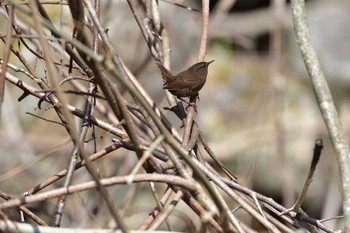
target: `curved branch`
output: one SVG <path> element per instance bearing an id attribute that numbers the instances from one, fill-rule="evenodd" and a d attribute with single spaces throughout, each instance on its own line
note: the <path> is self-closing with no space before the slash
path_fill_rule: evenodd
<path id="1" fill-rule="evenodd" d="M 104 187 L 119 184 L 125 184 L 145 182 L 161 182 L 171 184 L 182 187 L 188 190 L 193 191 L 195 190 L 195 182 L 182 178 L 178 176 L 171 175 L 157 174 L 139 174 L 132 176 L 132 180 L 130 180 L 130 176 L 117 176 L 103 179 L 99 180 L 100 184 L 104 186 Z M 66 195 L 76 193 L 85 190 L 94 188 L 98 187 L 95 181 L 91 181 L 79 184 L 48 191 L 20 198 L 12 199 L 5 202 L 0 203 L 0 209 L 7 209 L 13 207 L 31 203 L 49 199 L 62 195 Z"/>

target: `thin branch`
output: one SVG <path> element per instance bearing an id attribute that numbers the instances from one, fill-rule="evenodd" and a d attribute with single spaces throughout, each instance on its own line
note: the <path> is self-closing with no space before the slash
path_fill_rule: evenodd
<path id="1" fill-rule="evenodd" d="M 153 182 L 150 182 L 149 187 L 150 185 L 151 191 L 152 193 L 157 205 L 157 207 L 160 211 L 160 212 L 164 214 L 164 205 L 159 199 L 158 195 L 156 191 L 155 186 Z M 168 214 L 166 215 L 161 216 L 164 217 L 162 222 L 164 222 L 164 220 L 169 231 L 173 231 L 173 228 L 172 228 L 168 219 L 169 215 Z"/>
<path id="2" fill-rule="evenodd" d="M 5 86 L 5 75 L 7 68 L 7 64 L 9 60 L 11 50 L 10 50 L 12 42 L 11 34 L 13 21 L 14 19 L 14 6 L 10 5 L 8 8 L 9 13 L 9 18 L 7 26 L 7 31 L 5 43 L 5 47 L 3 57 L 3 63 L 1 69 L 2 70 L 0 74 L 0 116 L 1 118 L 2 109 L 2 105 L 4 96 Z"/>
<path id="3" fill-rule="evenodd" d="M 161 0 L 164 2 L 170 4 L 172 4 L 178 7 L 183 8 L 190 11 L 196 12 L 200 12 L 200 10 L 187 6 L 186 6 L 182 4 L 184 2 L 180 0 Z"/>
<path id="4" fill-rule="evenodd" d="M 28 196 L 20 198 L 12 199 L 5 202 L 0 202 L 0 209 L 6 209 L 18 206 L 41 201 L 46 200 L 57 197 L 63 195 L 68 195 L 83 191 L 90 189 L 97 188 L 98 186 L 95 181 L 91 181 L 83 183 L 69 186 L 35 194 Z M 132 183 L 149 182 L 158 182 L 172 184 L 183 188 L 187 190 L 194 191 L 195 189 L 195 183 L 187 180 L 178 176 L 161 174 L 138 174 L 133 177 Z M 106 187 L 118 184 L 130 185 L 130 176 L 116 176 L 114 177 L 106 178 L 99 180 L 100 184 Z"/>
<path id="5" fill-rule="evenodd" d="M 253 217 L 265 227 L 270 231 L 275 233 L 280 232 L 278 229 L 263 217 L 254 209 L 247 203 L 243 200 L 232 190 L 223 182 L 214 175 L 213 173 L 197 160 L 193 160 L 201 170 L 215 183 L 243 208 Z M 233 224 L 237 227 L 239 226 L 239 222 L 234 220 Z M 232 219 L 235 220 L 235 218 Z"/>
<path id="6" fill-rule="evenodd" d="M 20 211 L 21 211 L 38 224 L 42 226 L 48 226 L 48 224 L 38 216 L 31 211 L 27 208 L 22 206 L 19 207 Z M 8 200 L 12 199 L 12 197 L 6 193 L 0 191 L 0 197 L 4 199 L 4 200 Z M 1 233 L 1 228 L 0 231 Z"/>
<path id="7" fill-rule="evenodd" d="M 62 123 L 57 121 L 47 119 L 43 117 L 41 117 L 32 113 L 28 112 L 25 113 L 27 114 L 34 117 L 47 122 L 60 125 L 61 126 L 66 127 L 64 126 L 67 126 Z"/>
<path id="8" fill-rule="evenodd" d="M 198 61 L 200 62 L 205 60 L 206 49 L 207 43 L 208 34 L 209 20 L 209 0 L 203 0 L 202 3 L 202 31 L 201 40 L 198 57 Z M 193 125 L 193 120 L 195 113 L 195 106 L 197 98 L 197 96 L 194 96 L 190 97 L 190 103 L 194 103 L 192 104 L 187 107 L 187 115 L 185 123 L 185 127 L 182 145 L 186 147 L 190 139 L 192 129 Z"/>
<path id="9" fill-rule="evenodd" d="M 51 155 L 60 149 L 70 141 L 67 137 L 66 139 L 54 146 L 44 152 L 41 153 L 37 155 L 31 160 L 7 172 L 1 175 L 0 176 L 0 183 L 7 180 L 12 177 L 25 170 L 47 157 Z"/>
<path id="10" fill-rule="evenodd" d="M 297 200 L 293 206 L 285 211 L 281 213 L 281 215 L 285 214 L 291 211 L 298 212 L 300 212 L 301 205 L 302 205 L 304 201 L 309 187 L 312 182 L 313 176 L 314 173 L 320 157 L 321 156 L 321 152 L 323 148 L 323 143 L 322 139 L 317 139 L 315 143 L 314 151 L 311 164 L 310 165 L 309 171 L 302 189 Z"/>
<path id="11" fill-rule="evenodd" d="M 59 180 L 67 175 L 68 171 L 65 169 L 48 178 L 44 181 L 39 184 L 36 185 L 32 188 L 27 191 L 27 193 L 32 194 L 36 193 L 40 191 Z M 91 163 L 92 162 L 99 159 L 108 154 L 122 147 L 122 145 L 118 143 L 115 143 L 89 156 L 88 159 Z M 77 170 L 81 168 L 87 163 L 84 159 L 76 164 L 74 169 Z"/>
<path id="12" fill-rule="evenodd" d="M 298 44 L 307 70 L 309 74 L 323 119 L 327 127 L 328 133 L 334 149 L 337 155 L 338 163 L 339 168 L 340 168 L 343 197 L 343 211 L 345 218 L 345 231 L 350 233 L 350 162 L 350 154 L 349 145 L 342 126 L 330 91 L 322 70 L 315 50 L 312 45 L 309 30 L 306 19 L 306 12 L 304 0 L 292 0 L 291 3 L 294 26 Z"/>
<path id="13" fill-rule="evenodd" d="M 124 131 L 100 119 L 90 115 L 89 119 L 89 123 L 94 124 L 94 125 L 103 129 L 111 133 L 120 138 L 123 138 L 126 142 L 128 139 L 128 137 Z M 6 80 L 15 85 L 24 91 L 24 93 L 27 93 L 38 98 L 42 98 L 44 95 L 42 92 L 36 89 L 9 73 L 6 73 Z M 67 107 L 72 114 L 83 119 L 84 115 L 83 111 L 71 105 L 67 105 Z M 45 100 L 52 104 L 54 104 L 49 100 Z M 56 106 L 60 107 L 60 104 L 56 104 Z"/>
<path id="14" fill-rule="evenodd" d="M 160 214 L 156 220 L 149 229 L 150 230 L 157 230 L 162 223 L 166 220 L 175 209 L 175 208 L 183 196 L 183 193 L 180 189 L 176 194 L 175 196 L 170 203 L 168 207 L 160 213 L 160 212 L 159 210 L 158 213 Z"/>

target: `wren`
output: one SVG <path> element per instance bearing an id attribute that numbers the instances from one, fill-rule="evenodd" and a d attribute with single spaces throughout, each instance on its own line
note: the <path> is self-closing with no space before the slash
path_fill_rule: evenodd
<path id="1" fill-rule="evenodd" d="M 162 88 L 169 90 L 170 93 L 181 99 L 181 97 L 189 97 L 196 96 L 200 90 L 205 84 L 208 72 L 208 67 L 214 60 L 207 62 L 199 62 L 193 65 L 186 70 L 181 72 L 177 75 L 173 76 L 170 71 L 165 68 L 162 64 L 157 62 L 158 67 L 161 71 L 162 77 L 165 82 Z"/>

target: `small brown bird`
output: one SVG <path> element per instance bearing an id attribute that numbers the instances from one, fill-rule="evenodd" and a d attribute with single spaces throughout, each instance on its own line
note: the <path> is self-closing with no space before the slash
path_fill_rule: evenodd
<path id="1" fill-rule="evenodd" d="M 207 62 L 200 62 L 193 65 L 186 70 L 181 72 L 177 75 L 173 76 L 170 71 L 165 68 L 161 63 L 156 63 L 161 71 L 162 76 L 165 81 L 163 88 L 168 90 L 174 95 L 181 99 L 181 97 L 191 97 L 197 95 L 199 91 L 204 85 L 206 81 L 208 71 L 208 67 L 214 60 Z"/>

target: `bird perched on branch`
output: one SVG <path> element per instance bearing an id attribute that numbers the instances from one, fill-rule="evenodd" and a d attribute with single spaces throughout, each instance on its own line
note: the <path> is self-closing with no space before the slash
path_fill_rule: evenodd
<path id="1" fill-rule="evenodd" d="M 164 83 L 163 88 L 169 90 L 169 92 L 177 97 L 182 100 L 181 97 L 190 97 L 198 95 L 198 93 L 205 84 L 208 72 L 208 67 L 214 60 L 207 62 L 199 62 L 193 65 L 186 70 L 181 72 L 177 75 L 173 76 L 171 72 L 165 68 L 162 64 L 157 62 L 158 67 L 161 71 L 161 75 L 165 82 Z"/>

